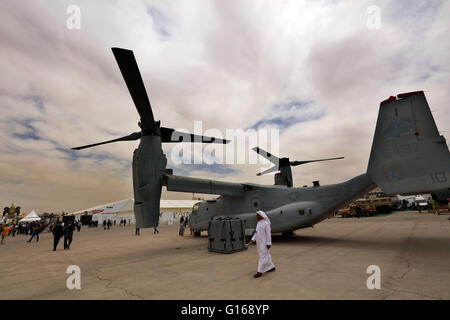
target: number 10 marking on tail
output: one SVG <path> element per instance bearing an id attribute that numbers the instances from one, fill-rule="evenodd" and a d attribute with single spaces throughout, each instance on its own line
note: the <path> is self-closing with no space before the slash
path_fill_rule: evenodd
<path id="1" fill-rule="evenodd" d="M 432 180 L 433 184 L 440 183 L 442 183 L 447 182 L 447 178 L 445 172 L 438 172 L 430 174 L 430 176 Z"/>

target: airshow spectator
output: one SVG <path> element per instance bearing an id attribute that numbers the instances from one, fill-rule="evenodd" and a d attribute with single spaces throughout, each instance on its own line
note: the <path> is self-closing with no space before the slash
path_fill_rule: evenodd
<path id="1" fill-rule="evenodd" d="M 11 229 L 9 226 L 9 224 L 4 225 L 1 231 L 1 241 L 0 243 L 3 244 L 4 242 L 4 238 L 8 236 Z"/>
<path id="2" fill-rule="evenodd" d="M 53 250 L 54 251 L 56 251 L 57 246 L 62 235 L 63 237 L 64 233 L 63 227 L 59 221 L 55 227 L 54 227 L 52 232 L 54 237 Z"/>
<path id="3" fill-rule="evenodd" d="M 30 239 L 26 242 L 30 243 L 35 236 L 36 238 L 36 242 L 40 241 L 39 240 L 40 225 L 39 225 L 36 223 L 31 226 L 31 231 L 32 233 Z"/>
<path id="4" fill-rule="evenodd" d="M 75 229 L 73 225 L 69 222 L 63 229 L 64 237 L 64 250 L 68 249 L 69 251 L 72 240 L 73 234 L 74 229 Z"/>

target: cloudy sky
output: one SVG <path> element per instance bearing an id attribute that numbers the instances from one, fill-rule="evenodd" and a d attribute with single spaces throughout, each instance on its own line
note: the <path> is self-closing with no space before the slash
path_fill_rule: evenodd
<path id="1" fill-rule="evenodd" d="M 424 90 L 440 131 L 448 138 L 450 134 L 449 89 L 450 80 L 449 31 L 450 1 L 369 0 L 275 1 L 98 1 L 4 0 L 0 3 L 0 197 L 2 206 L 21 205 L 24 211 L 71 211 L 132 197 L 131 156 L 139 142 L 122 142 L 76 152 L 70 151 L 71 147 L 112 139 L 137 131 L 139 118 L 110 48 L 114 46 L 133 49 L 151 101 L 155 118 L 165 126 L 193 130 L 195 121 L 202 121 L 203 130 L 214 128 L 224 133 L 226 129 L 279 129 L 279 153 L 294 161 L 345 155 L 345 160 L 311 164 L 293 169 L 294 185 L 300 186 L 319 179 L 322 184 L 339 182 L 365 172 L 380 101 L 402 92 Z M 164 147 L 175 174 L 224 180 L 272 184 L 273 176 L 255 176 L 265 165 L 175 165 L 170 158 L 171 145 Z M 72 4 L 80 8 L 80 29 L 73 29 L 73 11 L 67 11 Z M 165 198 L 190 198 L 192 194 L 164 193 Z"/>

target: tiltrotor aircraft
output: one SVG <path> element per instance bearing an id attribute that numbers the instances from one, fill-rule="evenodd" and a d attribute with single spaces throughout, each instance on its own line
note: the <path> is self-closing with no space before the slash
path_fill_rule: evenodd
<path id="1" fill-rule="evenodd" d="M 252 149 L 273 162 L 275 166 L 262 173 L 275 172 L 275 185 L 262 185 L 251 183 L 234 183 L 173 175 L 172 169 L 166 169 L 167 160 L 162 148 L 162 143 L 179 142 L 227 143 L 227 140 L 182 133 L 170 128 L 160 127 L 160 121 L 155 121 L 150 103 L 133 52 L 129 50 L 118 48 L 111 48 L 140 117 L 140 131 L 121 138 L 95 144 L 74 148 L 76 150 L 118 141 L 140 140 L 139 147 L 134 151 L 132 168 L 134 192 L 134 210 L 137 226 L 145 228 L 158 226 L 160 211 L 160 198 L 163 185 L 170 191 L 221 195 L 217 199 L 200 202 L 195 205 L 188 223 L 197 235 L 208 228 L 208 222 L 216 216 L 238 217 L 245 221 L 246 231 L 254 229 L 256 225 L 255 211 L 264 210 L 270 219 L 272 232 L 289 234 L 298 229 L 312 226 L 329 217 L 336 210 L 378 186 L 387 194 L 414 194 L 438 191 L 448 192 L 450 185 L 450 154 L 444 137 L 440 136 L 423 91 L 400 94 L 381 102 L 368 167 L 366 172 L 342 183 L 323 186 L 316 184 L 311 187 L 293 187 L 291 167 L 308 162 L 330 160 L 338 158 L 306 161 L 291 161 L 287 158 L 278 158 L 258 148 Z"/>

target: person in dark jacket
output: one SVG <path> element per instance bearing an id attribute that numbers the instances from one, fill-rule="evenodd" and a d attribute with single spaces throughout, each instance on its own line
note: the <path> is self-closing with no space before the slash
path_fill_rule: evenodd
<path id="1" fill-rule="evenodd" d="M 36 238 L 37 243 L 39 240 L 39 234 L 41 230 L 40 229 L 40 224 L 36 223 L 34 224 L 33 224 L 31 228 L 32 228 L 32 234 L 30 238 L 27 242 L 30 243 L 35 236 Z"/>
<path id="2" fill-rule="evenodd" d="M 357 217 L 360 218 L 362 215 L 362 210 L 360 206 L 356 206 L 356 208 L 355 208 L 357 213 Z"/>
<path id="3" fill-rule="evenodd" d="M 54 227 L 52 231 L 54 238 L 53 251 L 56 251 L 57 246 L 61 237 L 62 236 L 64 235 L 64 231 L 62 225 L 61 227 L 61 222 L 58 222 Z"/>
<path id="4" fill-rule="evenodd" d="M 69 251 L 71 242 L 72 242 L 73 232 L 75 229 L 72 223 L 69 222 L 66 226 L 65 225 L 63 230 L 64 236 L 64 250 L 68 249 Z"/>

